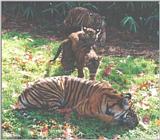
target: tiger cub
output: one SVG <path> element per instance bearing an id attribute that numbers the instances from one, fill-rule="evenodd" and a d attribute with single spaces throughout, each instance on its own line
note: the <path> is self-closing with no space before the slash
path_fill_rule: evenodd
<path id="1" fill-rule="evenodd" d="M 37 81 L 32 85 L 26 88 L 23 92 L 18 98 L 18 100 L 13 109 L 19 110 L 28 109 L 43 109 L 53 113 L 58 112 L 64 113 L 62 114 L 70 113 L 74 111 L 83 116 L 95 117 L 99 119 L 108 123 L 115 124 L 115 123 L 119 124 L 123 124 L 128 126 L 132 129 L 137 126 L 138 122 L 137 116 L 132 109 L 131 94 L 117 94 L 117 91 L 113 89 L 109 83 L 105 82 L 98 82 L 74 77 L 66 76 L 58 76 L 56 77 L 44 78 Z"/>
<path id="2" fill-rule="evenodd" d="M 65 39 L 61 44 L 55 56 L 51 61 L 51 62 L 56 60 L 62 51 L 62 57 L 61 62 L 65 72 L 69 74 L 70 73 L 74 70 L 74 67 L 75 63 L 78 70 L 78 77 L 84 78 L 83 69 L 85 66 L 89 69 L 90 75 L 90 79 L 93 80 L 95 79 L 96 74 L 99 64 L 101 57 L 99 57 L 96 53 L 94 49 L 94 44 L 98 36 L 99 32 L 98 33 L 94 30 L 95 29 L 83 27 L 81 31 L 75 32 L 69 35 L 68 39 Z"/>
<path id="3" fill-rule="evenodd" d="M 83 26 L 90 28 L 93 28 L 95 30 L 101 30 L 101 31 L 96 42 L 96 46 L 104 47 L 106 42 L 106 27 L 105 18 L 97 13 L 95 13 L 86 8 L 80 7 L 76 7 L 69 10 L 69 11 L 67 16 L 64 21 L 63 28 L 62 27 L 63 31 L 61 32 L 67 36 L 73 32 L 79 31 Z"/>

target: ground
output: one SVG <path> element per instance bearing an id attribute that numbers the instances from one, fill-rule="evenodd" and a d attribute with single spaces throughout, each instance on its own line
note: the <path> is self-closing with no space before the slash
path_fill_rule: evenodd
<path id="1" fill-rule="evenodd" d="M 59 114 L 49 114 L 48 112 L 36 111 L 32 111 L 28 112 L 31 116 L 35 118 L 34 120 L 27 118 L 24 119 L 19 112 L 12 111 L 10 105 L 12 105 L 16 102 L 17 98 L 28 84 L 39 78 L 44 77 L 45 72 L 47 67 L 47 63 L 50 58 L 55 55 L 56 51 L 59 46 L 61 40 L 54 31 L 47 30 L 47 26 L 41 26 L 31 22 L 27 22 L 22 19 L 15 19 L 13 20 L 8 20 L 3 24 L 2 35 L 2 112 L 2 122 L 3 138 L 19 138 L 23 139 L 36 138 L 88 138 L 94 139 L 95 138 L 103 139 L 107 138 L 116 140 L 119 139 L 148 139 L 157 138 L 160 129 L 160 113 L 158 109 L 160 105 L 158 89 L 158 43 L 149 41 L 138 33 L 130 33 L 126 31 L 121 31 L 111 27 L 108 28 L 107 33 L 107 40 L 106 47 L 99 50 L 99 54 L 103 56 L 97 75 L 96 80 L 105 80 L 110 82 L 114 88 L 120 92 L 130 92 L 133 97 L 134 108 L 139 118 L 139 124 L 134 130 L 127 130 L 119 126 L 114 127 L 106 124 L 94 118 L 83 118 L 79 120 L 75 114 L 73 114 L 69 123 L 65 122 L 63 116 Z M 63 75 L 63 71 L 59 59 L 51 67 L 50 72 L 50 76 Z M 85 78 L 88 78 L 88 70 L 85 68 Z M 77 72 L 76 70 L 70 75 L 77 76 Z M 103 72 L 108 69 L 111 69 L 111 73 Z M 111 63 L 113 66 L 109 67 Z"/>

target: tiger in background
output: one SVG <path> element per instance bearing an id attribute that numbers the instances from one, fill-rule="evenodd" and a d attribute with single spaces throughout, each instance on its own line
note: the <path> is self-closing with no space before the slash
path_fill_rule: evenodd
<path id="1" fill-rule="evenodd" d="M 96 46 L 99 47 L 104 47 L 106 42 L 106 28 L 105 17 L 99 15 L 99 14 L 92 11 L 86 8 L 80 7 L 76 7 L 69 10 L 69 11 L 67 16 L 64 21 L 63 28 L 63 34 L 65 34 L 67 36 L 73 32 L 80 31 L 81 27 L 85 26 L 85 27 L 89 28 L 93 28 L 95 30 L 101 30 L 101 33 L 100 33 L 96 42 Z"/>
<path id="2" fill-rule="evenodd" d="M 76 66 L 78 70 L 78 77 L 84 78 L 83 68 L 86 66 L 89 70 L 90 74 L 90 78 L 91 80 L 95 80 L 96 73 L 98 68 L 101 57 L 97 55 L 94 49 L 94 44 L 96 40 L 98 37 L 99 32 L 96 32 L 94 29 L 90 28 L 83 27 L 81 30 L 82 31 L 75 32 L 69 35 L 68 39 L 63 40 L 55 56 L 50 62 L 52 62 L 56 60 L 62 51 L 62 57 L 61 62 L 64 69 L 65 73 L 71 73 L 74 69 L 74 65 L 76 62 Z"/>
<path id="3" fill-rule="evenodd" d="M 137 126 L 138 122 L 137 116 L 132 108 L 131 94 L 117 94 L 117 91 L 113 89 L 109 83 L 105 82 L 98 82 L 74 77 L 66 76 L 58 76 L 56 77 L 44 78 L 37 81 L 33 84 L 26 88 L 18 98 L 18 100 L 14 107 L 15 110 L 38 109 L 43 109 L 53 113 L 59 112 L 64 114 L 69 113 L 73 111 L 77 112 L 79 115 L 84 116 L 94 117 L 111 124 L 122 124 L 126 126 L 131 129 Z"/>

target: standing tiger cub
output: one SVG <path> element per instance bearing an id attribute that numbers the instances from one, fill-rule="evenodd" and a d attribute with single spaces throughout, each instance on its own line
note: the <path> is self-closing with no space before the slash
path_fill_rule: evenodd
<path id="1" fill-rule="evenodd" d="M 80 7 L 76 7 L 74 8 L 70 9 L 67 16 L 64 21 L 63 28 L 62 27 L 63 31 L 61 32 L 67 36 L 73 32 L 79 31 L 83 26 L 90 28 L 93 28 L 95 30 L 101 30 L 101 31 L 96 42 L 96 46 L 104 47 L 106 42 L 106 26 L 104 17 L 99 15 L 99 14 L 92 11 L 86 8 Z"/>
<path id="2" fill-rule="evenodd" d="M 74 69 L 74 67 L 75 63 L 78 70 L 78 77 L 84 78 L 83 69 L 85 66 L 89 69 L 90 75 L 90 79 L 93 80 L 95 79 L 96 74 L 99 64 L 101 57 L 99 57 L 96 53 L 94 49 L 94 44 L 97 38 L 100 31 L 98 32 L 91 28 L 89 28 L 83 27 L 81 31 L 75 32 L 69 35 L 68 39 L 65 39 L 61 44 L 55 56 L 51 61 L 55 61 L 57 59 L 61 52 L 62 50 L 62 57 L 61 62 L 65 72 L 68 73 L 72 72 Z"/>
<path id="3" fill-rule="evenodd" d="M 137 126 L 138 122 L 137 116 L 132 109 L 131 96 L 130 94 L 117 94 L 117 91 L 114 90 L 109 83 L 99 82 L 77 78 L 66 76 L 59 76 L 53 77 L 37 80 L 34 84 L 27 87 L 19 97 L 17 102 L 13 108 L 17 110 L 30 109 L 34 108 L 47 110 L 54 113 L 57 112 L 69 113 L 68 110 L 72 111 L 76 111 L 80 115 L 94 117 L 111 124 L 123 124 L 132 129 Z"/>

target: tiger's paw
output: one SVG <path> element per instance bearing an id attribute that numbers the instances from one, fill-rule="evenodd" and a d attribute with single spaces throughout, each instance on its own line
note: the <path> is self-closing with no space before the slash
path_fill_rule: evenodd
<path id="1" fill-rule="evenodd" d="M 66 122 L 70 122 L 71 118 L 71 113 L 66 113 L 64 116 L 64 118 Z"/>
<path id="2" fill-rule="evenodd" d="M 63 108 L 61 109 L 57 109 L 57 112 L 61 114 L 69 114 L 73 111 L 72 110 L 71 108 Z"/>

